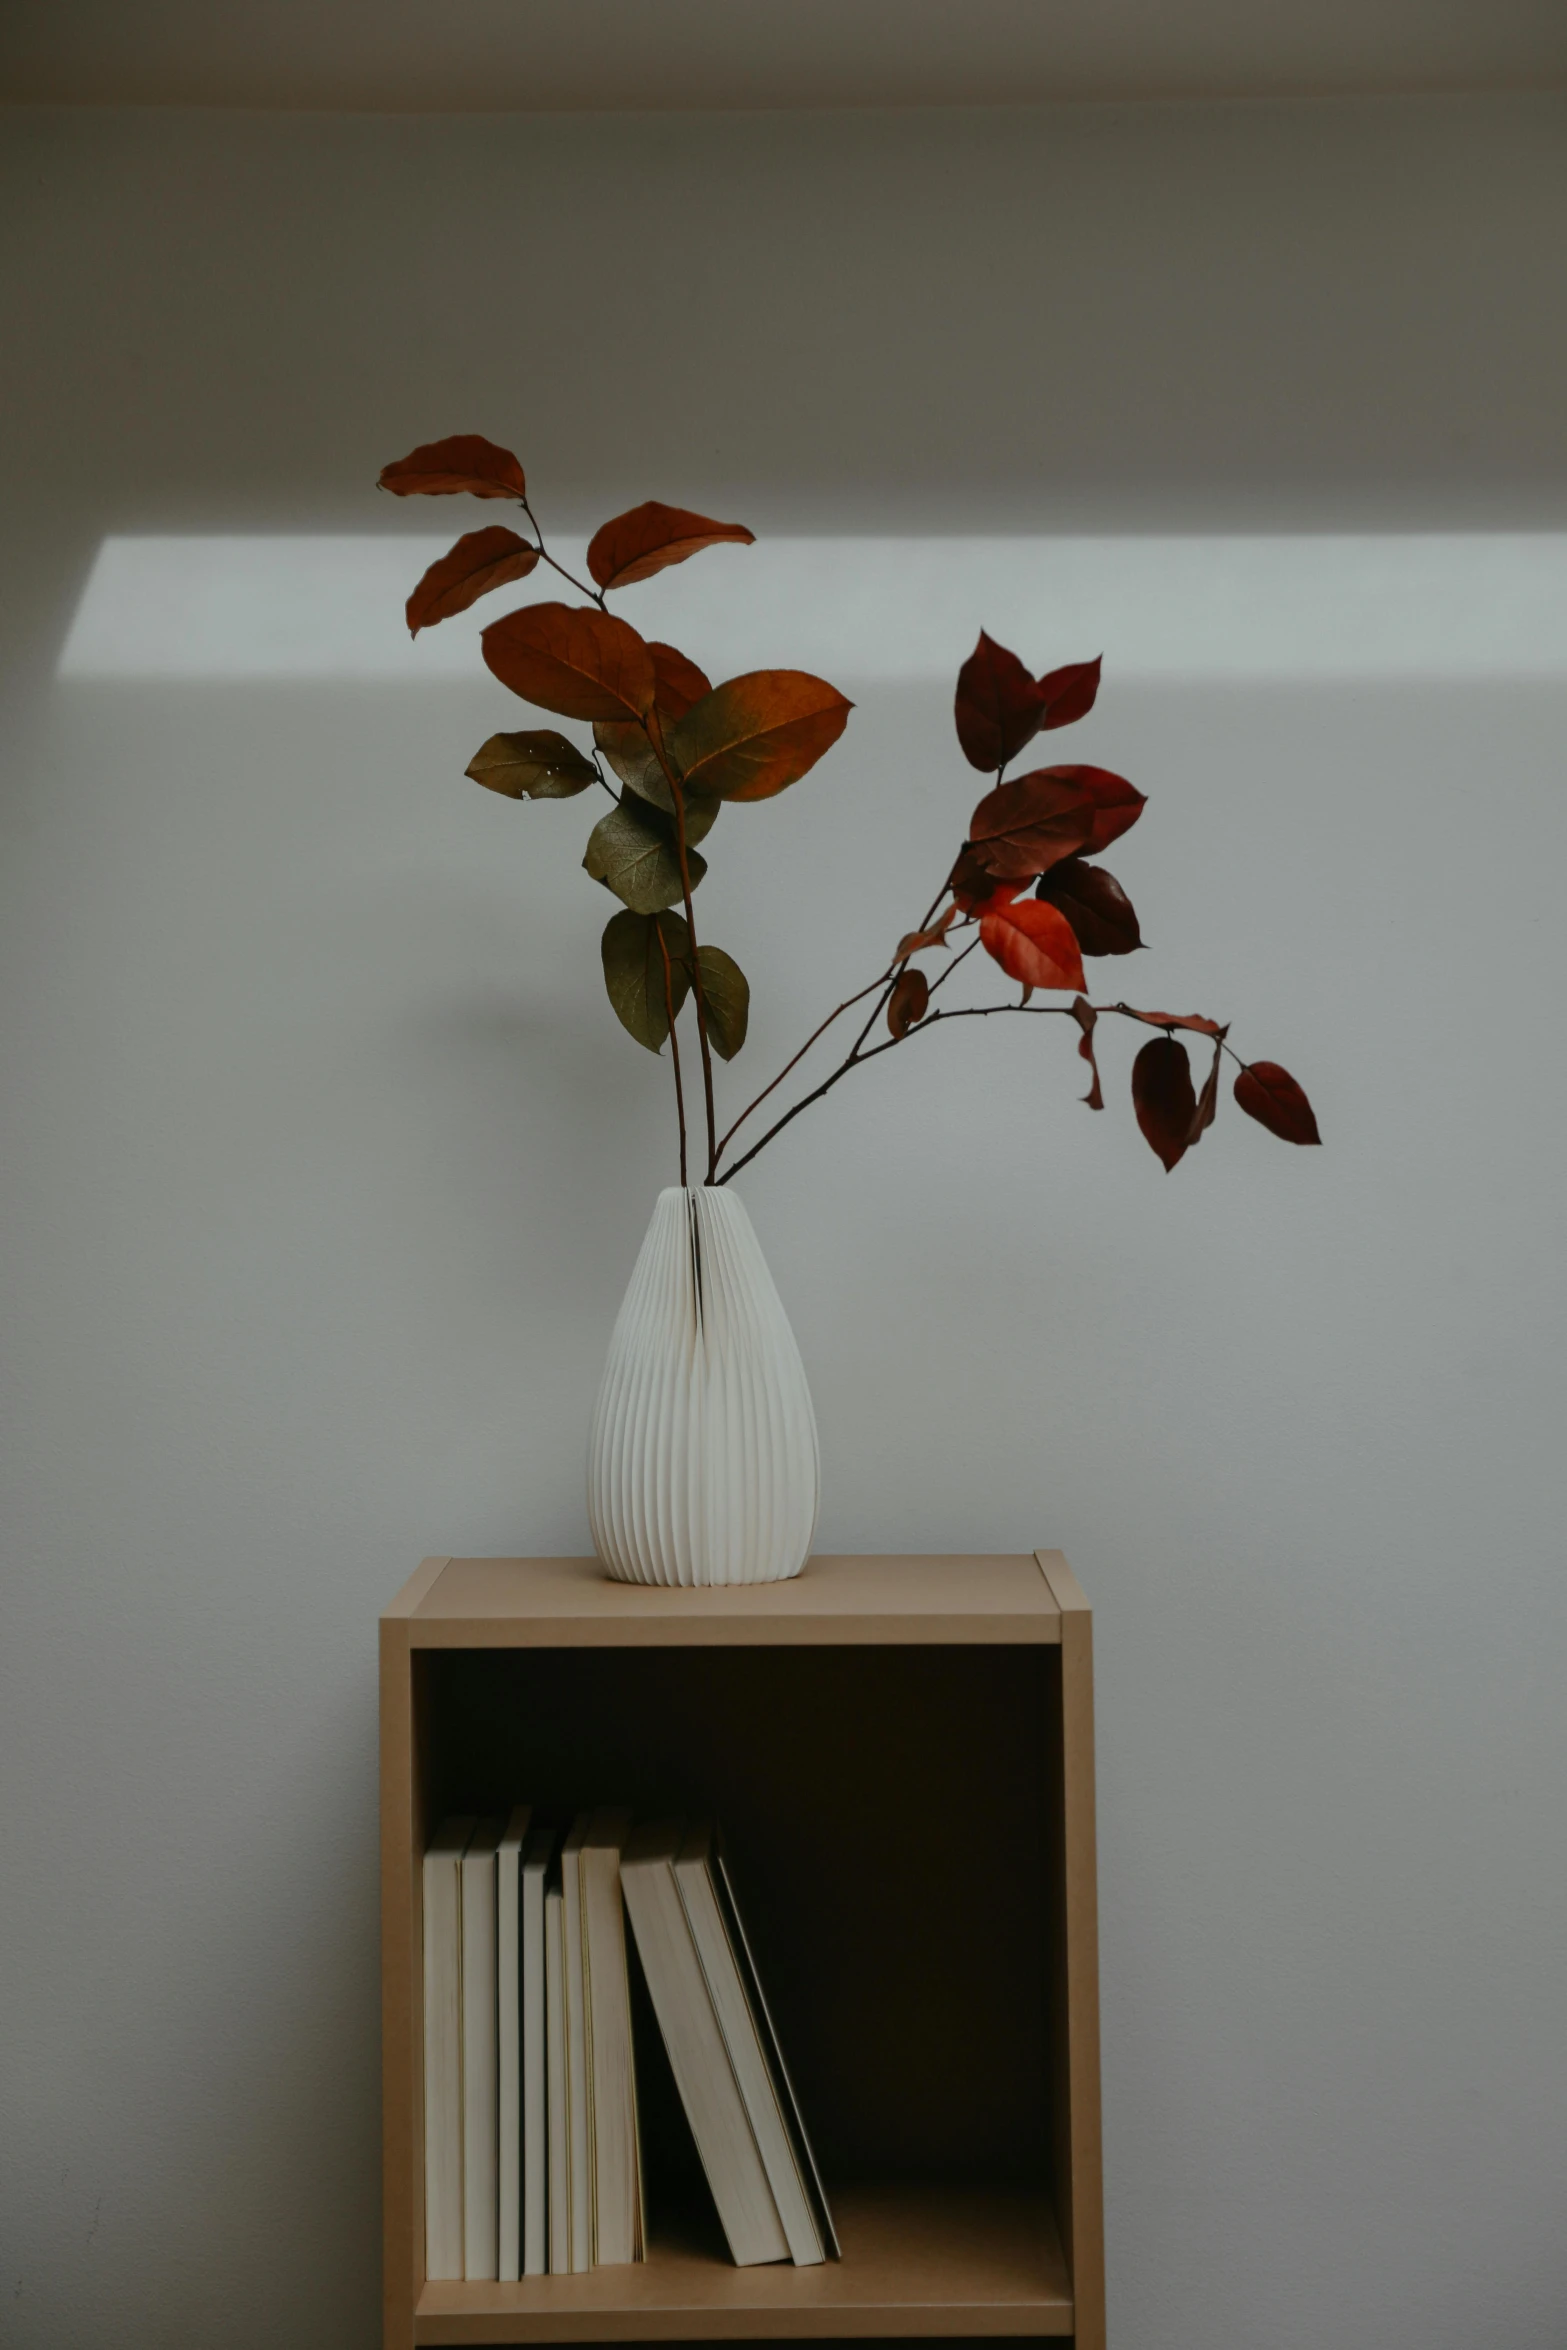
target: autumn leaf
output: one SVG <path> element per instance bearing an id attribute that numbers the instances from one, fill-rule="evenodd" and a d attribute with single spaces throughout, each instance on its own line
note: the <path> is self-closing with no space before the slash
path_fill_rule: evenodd
<path id="1" fill-rule="evenodd" d="M 582 863 L 589 876 L 606 884 L 632 911 L 650 915 L 678 904 L 684 896 L 678 855 L 667 822 L 637 799 L 626 797 L 592 829 Z M 706 872 L 706 861 L 691 848 L 686 859 L 693 890 Z"/>
<path id="2" fill-rule="evenodd" d="M 1297 1082 L 1279 1065 L 1261 1060 L 1242 1069 L 1235 1082 L 1234 1097 L 1241 1108 L 1281 1139 L 1300 1145 L 1319 1145 L 1321 1138 L 1310 1103 Z"/>
<path id="3" fill-rule="evenodd" d="M 1132 1091 L 1137 1123 L 1167 1172 L 1172 1171 L 1188 1147 L 1197 1107 L 1186 1048 L 1171 1036 L 1161 1036 L 1145 1044 L 1135 1058 L 1132 1073 Z"/>
<path id="4" fill-rule="evenodd" d="M 993 641 L 982 629 L 975 650 L 960 668 L 953 711 L 960 746 L 971 765 L 983 771 L 998 771 L 1023 749 L 1043 723 L 1044 711 L 1034 679 L 1016 655 Z"/>
<path id="5" fill-rule="evenodd" d="M 493 734 L 463 772 L 486 788 L 514 799 L 529 797 L 537 799 L 573 796 L 598 781 L 598 769 L 568 739 L 553 730 Z"/>
<path id="6" fill-rule="evenodd" d="M 1142 945 L 1136 913 L 1118 882 L 1105 870 L 1074 857 L 1057 864 L 1039 879 L 1036 894 L 1062 911 L 1070 923 L 1085 956 L 1114 956 L 1130 953 Z"/>
<path id="7" fill-rule="evenodd" d="M 1014 902 L 1017 883 L 1004 884 L 978 908 L 981 943 L 1007 974 L 1025 987 L 1082 990 L 1086 985 L 1077 942 L 1068 923 L 1056 908 L 1034 898 Z"/>
<path id="8" fill-rule="evenodd" d="M 481 638 L 483 658 L 499 680 L 522 698 L 559 715 L 591 722 L 645 718 L 654 701 L 656 681 L 653 659 L 645 641 L 624 622 L 594 609 L 544 603 L 523 608 L 486 627 Z"/>
<path id="9" fill-rule="evenodd" d="M 666 746 L 689 792 L 753 802 L 775 795 L 806 773 L 842 733 L 852 704 L 831 685 L 808 673 L 782 670 L 746 673 L 719 686 L 697 703 L 665 734 Z"/>
<path id="10" fill-rule="evenodd" d="M 902 962 L 912 955 L 937 945 L 948 946 L 946 932 L 957 917 L 959 908 L 956 902 L 948 906 L 933 925 L 924 929 L 906 934 L 900 941 L 893 958 L 895 962 Z M 987 876 L 984 894 L 990 894 L 990 884 Z"/>
<path id="11" fill-rule="evenodd" d="M 697 952 L 709 1040 L 713 1048 L 725 1061 L 732 1060 L 745 1043 L 749 1010 L 749 984 L 736 962 L 724 950 L 705 944 Z"/>
<path id="12" fill-rule="evenodd" d="M 887 1005 L 887 1026 L 894 1039 L 901 1039 L 926 1016 L 930 991 L 925 974 L 917 967 L 904 970 L 893 987 Z"/>
<path id="13" fill-rule="evenodd" d="M 406 615 L 411 636 L 468 608 L 486 592 L 527 576 L 539 562 L 539 548 L 504 526 L 491 526 L 463 536 L 451 550 L 428 569 L 407 602 Z"/>
<path id="14" fill-rule="evenodd" d="M 399 495 L 440 495 L 466 493 L 481 497 L 523 500 L 526 495 L 525 477 L 519 460 L 511 453 L 479 435 L 460 435 L 417 447 L 410 455 L 383 468 L 377 486 Z"/>
<path id="15" fill-rule="evenodd" d="M 606 926 L 600 946 L 607 994 L 619 1020 L 637 1042 L 657 1054 L 669 1032 L 669 1001 L 677 1016 L 690 988 L 689 929 L 682 915 L 665 911 L 652 916 L 624 910 L 614 915 Z M 664 958 L 666 950 L 670 961 L 667 998 Z"/>
<path id="16" fill-rule="evenodd" d="M 647 647 L 654 661 L 657 709 L 666 720 L 676 720 L 712 690 L 710 681 L 698 665 L 673 647 L 651 639 Z"/>
<path id="17" fill-rule="evenodd" d="M 988 870 L 982 850 L 966 842 L 960 851 L 947 882 L 957 907 L 964 913 L 973 913 L 978 905 L 994 893 L 996 879 Z"/>
<path id="18" fill-rule="evenodd" d="M 606 590 L 632 585 L 709 547 L 726 542 L 753 544 L 755 535 L 745 526 L 721 522 L 651 500 L 604 524 L 591 540 L 586 557 L 590 574 L 600 588 Z"/>
<path id="19" fill-rule="evenodd" d="M 1041 730 L 1050 730 L 1078 721 L 1091 710 L 1097 697 L 1103 657 L 1089 662 L 1065 665 L 1039 678 L 1035 691 L 1043 712 L 1040 722 Z"/>
<path id="20" fill-rule="evenodd" d="M 1052 770 L 1041 770 L 1002 784 L 981 799 L 971 818 L 969 844 L 976 862 L 996 878 L 1030 880 L 1083 848 L 1094 822 L 1094 802 L 1081 787 Z"/>
<path id="21" fill-rule="evenodd" d="M 1140 1010 L 1120 1002 L 1115 1008 L 1120 1013 L 1144 1024 L 1169 1030 L 1176 1028 L 1212 1037 L 1228 1034 L 1228 1027 L 1203 1016 L 1193 1015 L 1173 1015 L 1166 1012 Z"/>
<path id="22" fill-rule="evenodd" d="M 1098 1014 L 1084 997 L 1080 995 L 1075 998 L 1070 1010 L 1081 1031 L 1078 1049 L 1079 1057 L 1088 1064 L 1091 1074 L 1090 1094 L 1082 1098 L 1091 1109 L 1102 1110 L 1105 1106 L 1093 1040 Z"/>
<path id="23" fill-rule="evenodd" d="M 1147 800 L 1126 778 L 1094 766 L 1064 765 L 1044 771 L 1076 783 L 1090 796 L 1095 810 L 1094 823 L 1083 853 L 1090 855 L 1098 854 L 1136 823 Z"/>
<path id="24" fill-rule="evenodd" d="M 1213 1055 L 1209 1072 L 1197 1102 L 1188 1136 L 1188 1147 L 1195 1147 L 1208 1127 L 1212 1125 L 1216 1116 L 1219 1080 L 1225 1031 L 1221 1029 L 1215 1037 Z"/>

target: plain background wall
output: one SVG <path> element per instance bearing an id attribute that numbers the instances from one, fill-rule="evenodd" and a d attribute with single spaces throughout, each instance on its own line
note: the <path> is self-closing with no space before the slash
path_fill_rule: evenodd
<path id="1" fill-rule="evenodd" d="M 77 599 L 106 534 L 404 533 L 482 518 L 376 499 L 375 468 L 423 437 L 478 428 L 521 449 L 547 518 L 574 529 L 651 494 L 803 535 L 1073 533 L 1558 532 L 1567 524 L 1566 111 L 1524 101 L 892 117 L 444 121 L 14 114 L 3 143 L 5 1331 L 0 2336 L 19 2347 L 371 2343 L 378 2245 L 373 1617 L 423 1552 L 583 1549 L 582 1445 L 610 1320 L 670 1153 L 664 1077 L 603 1004 L 579 807 L 510 808 L 460 782 L 463 760 L 517 708 L 485 677 L 58 677 Z M 1131 1125 L 1123 1037 L 1106 1046 L 1109 1115 L 1077 1107 L 1079 1066 L 1051 1024 L 999 1021 L 917 1045 L 843 1088 L 742 1186 L 805 1351 L 825 1440 L 824 1549 L 1066 1547 L 1098 1608 L 1110 2323 L 1122 2350 L 1557 2345 L 1567 2324 L 1562 1457 L 1561 747 L 1567 673 L 1321 674 L 1114 678 L 1064 752 L 1126 768 L 1154 797 L 1117 867 L 1159 946 L 1109 992 L 1218 1010 L 1309 1084 L 1328 1147 L 1292 1153 L 1233 1113 L 1168 1180 Z M 975 790 L 950 737 L 950 679 L 862 684 L 849 637 L 835 675 L 861 704 L 835 760 L 775 808 L 726 813 L 704 899 L 753 977 L 758 1078 L 920 909 Z M 766 541 L 732 570 L 766 609 Z M 1040 663 L 1100 646 L 1021 644 Z"/>

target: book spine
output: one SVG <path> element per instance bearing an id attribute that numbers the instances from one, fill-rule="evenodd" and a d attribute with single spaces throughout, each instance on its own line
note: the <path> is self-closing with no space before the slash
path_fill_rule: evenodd
<path id="1" fill-rule="evenodd" d="M 546 2205 L 550 2274 L 563 2274 L 571 2272 L 568 2041 L 565 2008 L 564 1903 L 559 1887 L 548 1889 L 545 1902 L 545 1967 L 547 2070 L 548 2166 Z"/>
<path id="2" fill-rule="evenodd" d="M 465 1856 L 462 1868 L 462 1984 L 463 2114 L 462 2119 L 464 2276 L 471 2280 L 494 2280 L 497 2275 L 497 2078 L 496 1859 L 493 1842 L 488 1851 Z"/>
<path id="3" fill-rule="evenodd" d="M 519 1904 L 521 1891 L 520 1848 L 510 1841 L 499 1848 L 497 1882 L 497 2273 L 500 2281 L 517 2281 L 521 2272 L 522 2130 L 521 1961 Z"/>
<path id="4" fill-rule="evenodd" d="M 459 1861 L 454 1853 L 427 1854 L 423 1867 L 424 2073 L 425 2102 L 425 2270 L 429 2279 L 459 2280 L 463 2273 L 462 2095 Z"/>
<path id="5" fill-rule="evenodd" d="M 544 1874 L 542 1866 L 525 1868 L 522 1878 L 522 2239 L 523 2273 L 532 2276 L 548 2272 L 547 2233 L 548 2114 L 547 2110 Z"/>

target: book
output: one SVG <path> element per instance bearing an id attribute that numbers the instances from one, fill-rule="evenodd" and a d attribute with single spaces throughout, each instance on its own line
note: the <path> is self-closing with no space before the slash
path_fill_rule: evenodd
<path id="1" fill-rule="evenodd" d="M 622 2265 L 641 2259 L 643 2251 L 642 2197 L 629 1986 L 620 1867 L 632 1820 L 628 1812 L 604 1809 L 592 1813 L 578 1851 L 585 2001 L 593 2264 Z"/>
<path id="2" fill-rule="evenodd" d="M 710 1822 L 699 1822 L 688 1831 L 675 1858 L 674 1873 L 732 2067 L 795 2263 L 812 2265 L 841 2255 L 824 2189 L 741 1918 L 725 1856 Z"/>
<path id="3" fill-rule="evenodd" d="M 463 2208 L 462 1990 L 460 1864 L 476 1823 L 470 1815 L 445 1819 L 425 1853 L 422 1866 L 422 1911 L 424 2022 L 425 2263 L 427 2277 L 439 2280 L 461 2279 L 464 2267 Z"/>
<path id="4" fill-rule="evenodd" d="M 590 2131 L 590 2106 L 580 1856 L 589 1831 L 590 1815 L 583 1813 L 574 1820 L 562 1846 L 563 1991 L 567 2137 L 567 2189 L 570 2235 L 570 2268 L 573 2273 L 590 2270 L 594 2261 Z"/>
<path id="5" fill-rule="evenodd" d="M 513 1808 L 497 1848 L 496 1885 L 497 2055 L 497 2271 L 499 2281 L 516 2281 L 521 2273 L 523 2126 L 521 1887 L 522 1854 L 532 1807 L 520 1804 Z"/>
<path id="6" fill-rule="evenodd" d="M 463 2246 L 463 2275 L 470 2280 L 497 2279 L 497 1955 L 496 1951 L 497 1851 L 503 1823 L 493 1819 L 478 1822 L 461 1859 Z"/>
<path id="7" fill-rule="evenodd" d="M 730 2058 L 676 1877 L 675 1864 L 686 1834 L 679 1820 L 652 1824 L 631 1836 L 621 1860 L 621 1884 L 655 2015 L 733 2260 L 741 2267 L 788 2259 L 790 2245 Z"/>
<path id="8" fill-rule="evenodd" d="M 547 2234 L 548 2200 L 548 2119 L 546 2037 L 545 1887 L 556 1838 L 551 1830 L 541 1829 L 531 1832 L 522 1846 L 520 1876 L 522 2214 L 521 2219 L 522 2273 L 529 2276 L 547 2273 L 549 2266 Z"/>
<path id="9" fill-rule="evenodd" d="M 548 2237 L 548 2273 L 570 2274 L 572 2242 L 570 2194 L 568 2036 L 565 2000 L 564 1899 L 557 1865 L 546 1884 L 544 1907 L 546 2030 L 547 2158 L 546 2212 Z"/>

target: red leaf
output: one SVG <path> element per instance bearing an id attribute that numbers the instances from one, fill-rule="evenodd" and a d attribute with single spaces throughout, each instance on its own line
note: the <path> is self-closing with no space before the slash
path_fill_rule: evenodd
<path id="1" fill-rule="evenodd" d="M 686 510 L 649 501 L 607 522 L 593 537 L 587 553 L 588 570 L 599 587 L 606 590 L 636 583 L 713 545 L 726 542 L 753 544 L 755 535 L 744 526 L 719 522 Z"/>
<path id="2" fill-rule="evenodd" d="M 1016 655 L 995 643 L 982 629 L 975 650 L 959 671 L 955 702 L 955 720 L 960 745 L 968 761 L 979 770 L 999 771 L 1031 740 L 1045 716 L 1033 678 Z"/>
<path id="3" fill-rule="evenodd" d="M 1100 682 L 1102 660 L 1102 656 L 1090 662 L 1065 665 L 1038 679 L 1036 692 L 1043 709 L 1041 730 L 1050 730 L 1079 720 L 1093 708 Z"/>
<path id="4" fill-rule="evenodd" d="M 1241 1108 L 1279 1138 L 1300 1145 L 1319 1145 L 1321 1137 L 1309 1101 L 1296 1081 L 1279 1065 L 1261 1060 L 1241 1070 L 1234 1087 L 1234 1097 Z"/>
<path id="5" fill-rule="evenodd" d="M 1079 1057 L 1086 1061 L 1091 1071 L 1091 1085 L 1089 1094 L 1082 1098 L 1091 1109 L 1100 1110 L 1105 1106 L 1093 1040 L 1098 1014 L 1080 994 L 1070 1007 L 1072 1015 L 1082 1031 L 1078 1048 Z"/>
<path id="6" fill-rule="evenodd" d="M 669 730 L 666 745 L 688 790 L 747 802 L 773 796 L 806 773 L 842 733 L 853 705 L 826 681 L 806 673 L 784 670 L 747 673 L 713 689 Z"/>
<path id="7" fill-rule="evenodd" d="M 653 658 L 657 688 L 656 700 L 660 714 L 672 721 L 681 717 L 712 690 L 710 681 L 701 669 L 675 648 L 659 641 L 649 640 L 648 649 Z"/>
<path id="8" fill-rule="evenodd" d="M 1114 1006 L 1118 1012 L 1145 1024 L 1166 1029 L 1180 1029 L 1214 1037 L 1228 1034 L 1228 1025 L 1217 1023 L 1202 1016 L 1173 1015 L 1158 1011 L 1142 1011 L 1122 1003 Z"/>
<path id="9" fill-rule="evenodd" d="M 955 903 L 948 906 L 932 927 L 906 934 L 900 941 L 893 960 L 900 962 L 912 955 L 933 946 L 949 944 L 945 934 L 960 910 Z M 987 878 L 985 894 L 990 894 L 990 886 Z"/>
<path id="10" fill-rule="evenodd" d="M 981 849 L 966 843 L 959 854 L 948 880 L 956 905 L 966 913 L 973 913 L 980 903 L 994 894 L 995 878 L 988 870 Z"/>
<path id="11" fill-rule="evenodd" d="M 1014 903 L 1016 884 L 1005 884 L 979 907 L 981 943 L 1007 974 L 1027 988 L 1084 990 L 1085 982 L 1077 942 L 1067 921 L 1055 908 L 1033 898 Z"/>
<path id="12" fill-rule="evenodd" d="M 467 493 L 486 498 L 525 499 L 525 477 L 519 460 L 510 452 L 478 435 L 459 435 L 414 449 L 410 455 L 383 468 L 377 485 L 398 495 Z"/>
<path id="13" fill-rule="evenodd" d="M 1225 1031 L 1221 1029 L 1215 1038 L 1212 1062 L 1201 1094 L 1197 1102 L 1188 1138 L 1188 1147 L 1194 1147 L 1199 1141 L 1203 1132 L 1213 1123 L 1216 1116 L 1218 1088 Z"/>
<path id="14" fill-rule="evenodd" d="M 1138 1052 L 1132 1070 L 1132 1091 L 1138 1126 L 1169 1173 L 1186 1152 L 1197 1107 L 1186 1048 L 1170 1036 L 1153 1039 Z"/>
<path id="15" fill-rule="evenodd" d="M 1130 953 L 1142 945 L 1136 913 L 1118 882 L 1106 870 L 1073 857 L 1058 864 L 1038 880 L 1037 895 L 1060 908 L 1070 922 L 1085 956 L 1112 956 Z"/>
<path id="16" fill-rule="evenodd" d="M 652 705 L 656 689 L 654 663 L 646 642 L 624 622 L 591 608 L 545 603 L 522 608 L 484 630 L 481 641 L 484 660 L 500 681 L 523 698 L 557 714 L 585 721 L 643 719 Z"/>
<path id="17" fill-rule="evenodd" d="M 1000 785 L 981 800 L 971 818 L 969 843 L 979 864 L 999 879 L 1032 879 L 1083 848 L 1094 823 L 1094 801 L 1077 783 L 1062 780 L 1063 771 L 1040 770 Z"/>
<path id="18" fill-rule="evenodd" d="M 1066 765 L 1042 771 L 1074 782 L 1091 797 L 1095 810 L 1094 824 L 1083 853 L 1097 855 L 1138 821 L 1147 797 L 1118 774 L 1092 766 Z"/>
<path id="19" fill-rule="evenodd" d="M 887 1024 L 892 1037 L 900 1039 L 925 1016 L 930 990 L 924 973 L 917 968 L 903 970 L 892 991 L 887 1006 Z"/>
<path id="20" fill-rule="evenodd" d="M 539 560 L 539 549 L 504 526 L 491 526 L 463 536 L 448 553 L 429 568 L 407 602 L 406 615 L 411 635 L 469 608 L 478 598 L 492 589 L 528 576 Z"/>

